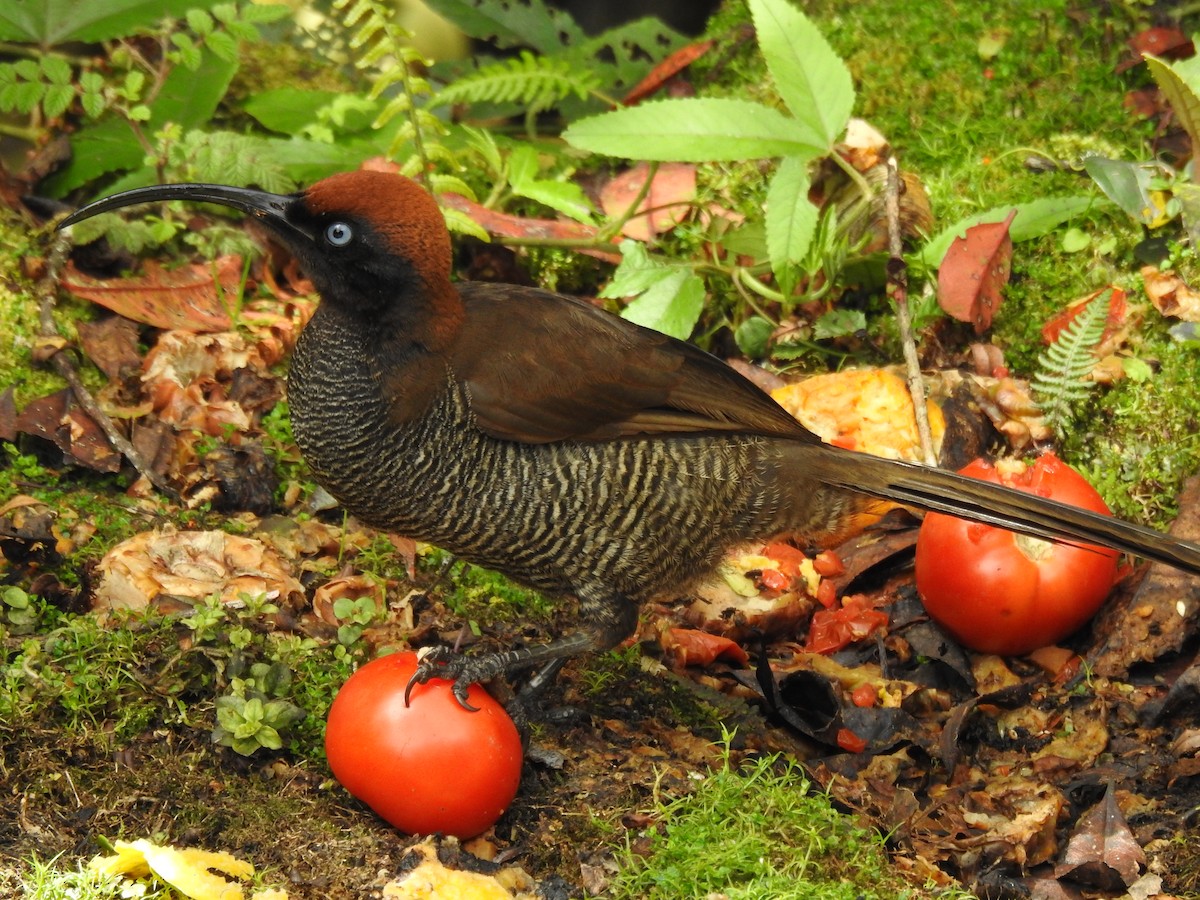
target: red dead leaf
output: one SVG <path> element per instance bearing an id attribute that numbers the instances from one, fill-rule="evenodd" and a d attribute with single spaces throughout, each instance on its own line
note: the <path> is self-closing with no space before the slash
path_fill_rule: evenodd
<path id="1" fill-rule="evenodd" d="M 659 234 L 668 231 L 686 218 L 696 194 L 696 166 L 684 163 L 666 163 L 659 167 L 637 211 L 644 214 L 631 217 L 621 229 L 623 234 L 636 240 L 649 241 Z M 645 183 L 649 169 L 648 164 L 642 163 L 608 182 L 600 191 L 600 203 L 606 214 L 614 218 L 625 214 L 636 198 Z"/>
<path id="2" fill-rule="evenodd" d="M 595 227 L 573 222 L 513 216 L 491 210 L 461 195 L 446 192 L 439 197 L 447 205 L 468 215 L 488 232 L 505 237 L 568 240 L 590 240 L 596 238 L 598 231 Z M 621 263 L 620 253 L 594 249 L 581 249 L 581 253 L 615 264 Z"/>
<path id="3" fill-rule="evenodd" d="M 1127 43 L 1138 54 L 1150 54 L 1161 57 L 1181 58 L 1191 55 L 1192 42 L 1180 29 L 1165 27 L 1151 27 L 1140 32 L 1129 39 Z"/>
<path id="4" fill-rule="evenodd" d="M 227 296 L 236 296 L 241 283 L 242 259 L 237 256 L 223 256 L 215 262 L 215 267 L 208 264 L 191 264 L 168 270 L 152 260 L 146 261 L 143 276 L 109 279 L 93 279 L 69 264 L 62 279 L 62 285 L 75 295 L 99 304 L 129 319 L 163 329 L 181 329 L 196 332 L 227 331 L 233 324 L 222 299 Z"/>
<path id="5" fill-rule="evenodd" d="M 710 39 L 685 46 L 671 54 L 653 68 L 626 96 L 622 102 L 628 106 L 634 105 L 659 90 L 666 82 L 710 50 L 715 42 Z"/>
<path id="6" fill-rule="evenodd" d="M 1009 227 L 1016 214 L 1014 209 L 1003 222 L 978 224 L 967 229 L 964 237 L 956 238 L 947 252 L 938 273 L 938 302 L 944 311 L 955 319 L 973 324 L 977 334 L 988 328 L 1002 300 L 1002 289 L 1008 281 L 1012 249 Z"/>
<path id="7" fill-rule="evenodd" d="M 1126 302 L 1126 293 L 1119 287 L 1109 286 L 1074 301 L 1050 319 L 1041 330 L 1042 341 L 1048 345 L 1053 344 L 1061 333 L 1083 310 L 1088 304 L 1105 291 L 1111 291 L 1104 332 L 1097 348 L 1097 356 L 1101 355 L 1100 347 L 1105 347 L 1104 354 L 1111 353 L 1116 348 L 1106 346 L 1126 322 L 1128 315 L 1128 306 Z"/>

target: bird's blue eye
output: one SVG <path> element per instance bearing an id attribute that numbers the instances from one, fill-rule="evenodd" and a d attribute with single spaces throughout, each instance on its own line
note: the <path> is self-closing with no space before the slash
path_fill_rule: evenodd
<path id="1" fill-rule="evenodd" d="M 328 242 L 335 247 L 343 247 L 349 244 L 352 240 L 354 236 L 353 229 L 347 224 L 343 222 L 333 222 L 325 229 L 325 237 Z"/>

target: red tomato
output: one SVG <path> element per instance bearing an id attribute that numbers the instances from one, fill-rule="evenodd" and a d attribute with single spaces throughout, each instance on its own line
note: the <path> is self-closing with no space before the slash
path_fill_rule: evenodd
<path id="1" fill-rule="evenodd" d="M 808 635 L 804 647 L 806 651 L 817 653 L 832 653 L 845 647 L 851 643 L 862 640 L 888 624 L 888 614 L 871 606 L 868 598 L 863 595 L 852 595 L 843 599 L 841 608 L 832 609 L 819 609 L 813 614 Z"/>
<path id="2" fill-rule="evenodd" d="M 877 692 L 874 686 L 869 683 L 863 683 L 854 688 L 851 694 L 851 699 L 854 704 L 859 707 L 866 708 L 873 707 L 878 699 Z"/>
<path id="3" fill-rule="evenodd" d="M 916 550 L 916 584 L 928 614 L 965 646 L 983 652 L 1007 655 L 1023 654 L 1058 641 L 1077 630 L 1093 616 L 1108 595 L 1117 575 L 1118 552 L 1107 548 L 1050 542 L 932 512 L 921 525 Z M 1101 497 L 1082 476 L 1050 453 L 1024 471 L 1011 476 L 980 460 L 961 470 L 961 474 L 995 482 L 1104 514 L 1111 514 Z"/>
<path id="4" fill-rule="evenodd" d="M 469 701 L 479 712 L 464 710 L 453 696 L 450 682 L 439 678 L 413 688 L 407 708 L 404 699 L 405 688 L 417 665 L 416 653 L 404 652 L 379 657 L 355 671 L 338 693 L 328 715 L 325 744 L 330 770 L 345 788 L 399 830 L 417 834 L 441 833 L 466 839 L 482 833 L 496 821 L 514 799 L 520 779 L 523 754 L 519 733 L 508 714 L 480 685 L 470 687 Z"/>
<path id="5" fill-rule="evenodd" d="M 845 566 L 838 554 L 830 550 L 823 550 L 814 559 L 814 567 L 817 573 L 823 577 L 835 577 L 844 574 Z"/>
<path id="6" fill-rule="evenodd" d="M 836 737 L 837 745 L 842 749 L 852 753 L 859 753 L 866 749 L 867 742 L 850 729 L 842 727 L 838 731 Z"/>

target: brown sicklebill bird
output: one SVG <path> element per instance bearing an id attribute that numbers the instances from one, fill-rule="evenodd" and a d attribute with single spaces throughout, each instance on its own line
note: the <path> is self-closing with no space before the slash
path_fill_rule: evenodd
<path id="1" fill-rule="evenodd" d="M 788 535 L 814 546 L 837 540 L 880 509 L 880 498 L 1048 538 L 1104 545 L 1200 574 L 1200 547 L 1133 524 L 926 466 L 878 458 L 824 444 L 750 381 L 698 348 L 615 317 L 579 300 L 527 287 L 451 281 L 451 244 L 439 207 L 424 189 L 400 175 L 361 171 L 329 177 L 292 196 L 204 183 L 139 188 L 92 203 L 62 221 L 60 228 L 105 211 L 149 201 L 188 200 L 221 204 L 253 215 L 292 252 L 319 292 L 322 302 L 299 338 L 291 364 L 288 397 L 296 442 L 321 483 L 352 513 L 376 527 L 427 541 L 551 596 L 579 598 L 580 630 L 546 644 L 472 658 L 440 651 L 426 657 L 416 678 L 450 677 L 464 706 L 466 685 L 527 665 L 614 646 L 635 630 L 640 603 L 709 574 L 727 549 L 744 541 Z"/>

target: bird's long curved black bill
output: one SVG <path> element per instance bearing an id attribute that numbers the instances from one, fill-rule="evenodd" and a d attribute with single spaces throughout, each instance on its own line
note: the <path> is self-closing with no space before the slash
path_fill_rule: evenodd
<path id="1" fill-rule="evenodd" d="M 255 189 L 203 183 L 182 183 L 151 186 L 129 190 L 95 201 L 75 211 L 60 222 L 56 227 L 61 229 L 101 213 L 148 202 L 178 200 L 214 203 L 242 211 L 261 219 L 278 228 L 289 228 L 297 232 L 302 231 L 289 220 L 288 211 L 296 195 L 281 195 Z"/>

